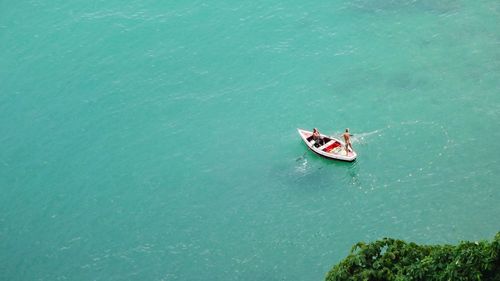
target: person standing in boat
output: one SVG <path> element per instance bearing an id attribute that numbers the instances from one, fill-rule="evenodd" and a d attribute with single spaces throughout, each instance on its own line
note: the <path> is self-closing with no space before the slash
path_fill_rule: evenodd
<path id="1" fill-rule="evenodd" d="M 345 141 L 345 145 L 346 155 L 348 155 L 349 151 L 349 146 L 352 151 L 353 149 L 350 137 L 351 137 L 351 134 L 349 132 L 349 128 L 347 128 L 346 127 L 345 132 L 343 135 Z"/>
<path id="2" fill-rule="evenodd" d="M 315 142 L 314 146 L 318 147 L 322 145 L 323 141 L 323 140 L 318 130 L 316 129 L 318 128 L 314 128 L 313 130 L 313 134 L 312 135 L 313 139 Z"/>

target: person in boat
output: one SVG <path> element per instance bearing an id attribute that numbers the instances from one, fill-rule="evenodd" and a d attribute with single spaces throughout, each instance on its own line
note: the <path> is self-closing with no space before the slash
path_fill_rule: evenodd
<path id="1" fill-rule="evenodd" d="M 323 143 L 323 139 L 320 134 L 318 130 L 316 129 L 318 128 L 314 128 L 313 130 L 313 134 L 312 135 L 313 139 L 315 142 L 314 146 L 318 147 L 322 145 Z"/>
<path id="2" fill-rule="evenodd" d="M 351 141 L 351 134 L 349 132 L 349 128 L 346 128 L 344 133 L 343 136 L 343 137 L 345 141 L 345 145 L 346 155 L 348 155 L 349 147 L 352 151 L 353 149 Z"/>

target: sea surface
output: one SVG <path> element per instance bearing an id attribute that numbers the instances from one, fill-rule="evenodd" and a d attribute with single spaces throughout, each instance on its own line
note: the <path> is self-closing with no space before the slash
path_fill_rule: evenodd
<path id="1" fill-rule="evenodd" d="M 245 280 L 322 280 L 332 266 L 346 256 L 354 243 L 392 237 L 425 244 L 446 243 L 455 244 L 462 240 L 491 240 L 500 227 L 500 1 L 431 0 L 237 1 L 70 0 L 0 1 L 0 280 Z M 349 126 L 358 158 L 353 164 L 322 159 L 306 149 L 295 129 L 315 127 L 325 134 L 338 136 Z"/>

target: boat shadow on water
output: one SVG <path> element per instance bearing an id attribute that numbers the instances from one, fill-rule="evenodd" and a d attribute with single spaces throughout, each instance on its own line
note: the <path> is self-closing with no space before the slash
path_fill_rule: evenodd
<path id="1" fill-rule="evenodd" d="M 289 188 L 304 191 L 318 191 L 350 185 L 359 185 L 359 165 L 355 162 L 337 161 L 318 156 L 309 151 L 305 151 L 302 155 L 281 163 L 270 170 L 270 177 L 279 182 L 279 185 Z"/>

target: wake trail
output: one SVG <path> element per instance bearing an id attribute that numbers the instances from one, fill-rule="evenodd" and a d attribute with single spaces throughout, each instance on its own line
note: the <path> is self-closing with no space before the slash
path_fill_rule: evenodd
<path id="1" fill-rule="evenodd" d="M 369 132 L 365 132 L 353 134 L 353 135 L 351 138 L 353 144 L 364 144 L 368 142 L 372 137 L 377 137 L 381 136 L 383 130 L 387 128 L 380 128 L 382 129 L 377 129 Z"/>

